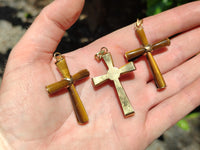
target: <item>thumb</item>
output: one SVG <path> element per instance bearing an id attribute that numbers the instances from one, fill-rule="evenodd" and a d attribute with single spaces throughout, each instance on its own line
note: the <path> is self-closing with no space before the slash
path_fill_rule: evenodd
<path id="1" fill-rule="evenodd" d="M 70 28 L 80 15 L 82 8 L 84 4 L 84 0 L 54 0 L 53 2 L 43 9 L 39 15 L 22 38 L 18 43 L 13 49 L 10 54 L 7 66 L 8 69 L 10 62 L 12 65 L 9 66 L 15 67 L 19 67 L 17 66 L 24 63 L 29 63 L 39 59 L 42 58 L 42 60 L 46 61 L 51 59 L 52 58 L 52 54 L 56 48 L 62 37 L 66 29 Z"/>

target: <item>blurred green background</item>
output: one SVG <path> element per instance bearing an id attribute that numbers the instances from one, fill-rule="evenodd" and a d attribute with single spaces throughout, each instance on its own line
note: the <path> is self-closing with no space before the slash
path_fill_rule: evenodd
<path id="1" fill-rule="evenodd" d="M 161 12 L 177 6 L 190 2 L 195 1 L 193 0 L 145 0 L 147 4 L 147 8 L 146 15 L 149 16 L 160 13 Z"/>

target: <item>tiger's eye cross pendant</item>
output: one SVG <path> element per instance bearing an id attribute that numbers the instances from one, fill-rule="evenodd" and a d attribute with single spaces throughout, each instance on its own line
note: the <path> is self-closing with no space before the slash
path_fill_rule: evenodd
<path id="1" fill-rule="evenodd" d="M 46 86 L 46 90 L 47 90 L 49 94 L 51 94 L 55 93 L 60 90 L 64 88 L 68 88 L 69 91 L 72 99 L 72 102 L 76 116 L 77 120 L 80 124 L 84 124 L 88 122 L 88 117 L 84 107 L 78 94 L 75 88 L 74 83 L 79 80 L 89 76 L 89 74 L 88 70 L 85 69 L 80 71 L 74 75 L 72 76 L 70 75 L 68 67 L 64 57 L 59 53 L 55 53 L 54 56 L 56 60 L 56 63 L 55 63 L 59 71 L 62 75 L 65 78 L 62 80 L 57 82 L 50 85 Z"/>
<path id="2" fill-rule="evenodd" d="M 151 53 L 153 50 L 166 46 L 170 45 L 170 40 L 168 38 L 164 40 L 158 42 L 152 45 L 149 44 L 146 37 L 142 24 L 143 24 L 143 21 L 138 19 L 135 25 L 136 32 L 144 47 L 136 49 L 136 50 L 129 51 L 125 53 L 125 56 L 127 60 L 134 60 L 143 55 L 144 54 L 146 54 L 147 59 L 149 63 L 152 73 L 154 77 L 155 83 L 158 89 L 161 89 L 166 87 L 166 84 L 158 67 L 158 66 Z"/>
<path id="3" fill-rule="evenodd" d="M 103 59 L 106 64 L 108 68 L 108 70 L 107 74 L 101 76 L 95 77 L 92 80 L 95 86 L 97 86 L 101 84 L 107 80 L 109 79 L 113 81 L 118 95 L 120 101 L 121 107 L 123 111 L 124 116 L 127 117 L 134 115 L 134 111 L 132 106 L 131 105 L 127 96 L 119 80 L 120 75 L 125 73 L 130 72 L 135 70 L 135 67 L 132 61 L 127 64 L 118 69 L 119 68 L 114 67 L 114 66 L 111 54 L 107 51 L 107 48 L 103 47 L 100 52 L 95 55 L 95 57 L 98 61 L 99 60 Z"/>

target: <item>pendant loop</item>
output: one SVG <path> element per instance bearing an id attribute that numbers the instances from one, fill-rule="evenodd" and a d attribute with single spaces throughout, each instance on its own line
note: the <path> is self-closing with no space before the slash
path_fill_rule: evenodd
<path id="1" fill-rule="evenodd" d="M 61 53 L 57 52 L 54 53 L 54 58 L 55 58 L 57 62 L 65 58 L 63 56 Z"/>
<path id="2" fill-rule="evenodd" d="M 137 19 L 137 23 L 136 21 L 135 26 L 137 28 L 141 28 L 143 23 L 143 20 L 141 20 Z"/>
<path id="3" fill-rule="evenodd" d="M 99 61 L 100 59 L 101 61 L 102 56 L 108 53 L 108 49 L 106 47 L 102 47 L 100 50 L 100 52 L 99 52 L 95 55 L 95 59 Z"/>

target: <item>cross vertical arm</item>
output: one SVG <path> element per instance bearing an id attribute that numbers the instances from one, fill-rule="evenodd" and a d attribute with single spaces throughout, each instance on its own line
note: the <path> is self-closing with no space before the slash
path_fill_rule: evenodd
<path id="1" fill-rule="evenodd" d="M 150 52 L 147 52 L 146 56 L 150 67 L 153 75 L 156 86 L 158 89 L 161 89 L 166 87 L 166 84 L 164 79 L 157 64 L 155 60 Z"/>
<path id="2" fill-rule="evenodd" d="M 59 71 L 62 75 L 64 78 L 71 78 L 71 75 L 70 75 L 68 67 L 64 57 L 59 53 L 55 53 L 54 56 L 56 59 L 56 63 L 55 63 Z"/>
<path id="3" fill-rule="evenodd" d="M 114 84 L 118 95 L 122 110 L 123 110 L 123 113 L 125 117 L 129 117 L 134 115 L 134 110 L 130 103 L 130 102 L 119 80 L 120 79 L 116 79 L 115 81 L 114 79 Z"/>
<path id="4" fill-rule="evenodd" d="M 146 35 L 143 28 L 142 23 L 143 25 L 143 20 L 141 20 L 137 19 L 137 21 L 135 25 L 137 36 L 138 34 L 139 38 L 144 46 L 147 46 L 148 45 L 148 41 L 146 37 Z"/>
<path id="5" fill-rule="evenodd" d="M 101 57 L 105 60 L 104 61 L 106 64 L 108 68 L 112 68 L 114 65 L 112 57 L 110 54 L 111 53 L 108 53 L 104 55 Z"/>
<path id="6" fill-rule="evenodd" d="M 72 102 L 73 106 L 76 116 L 77 120 L 80 124 L 84 124 L 88 122 L 89 119 L 88 118 L 87 114 L 80 98 L 76 89 L 74 85 L 72 84 L 68 89 L 70 93 L 71 99 L 72 97 Z"/>

